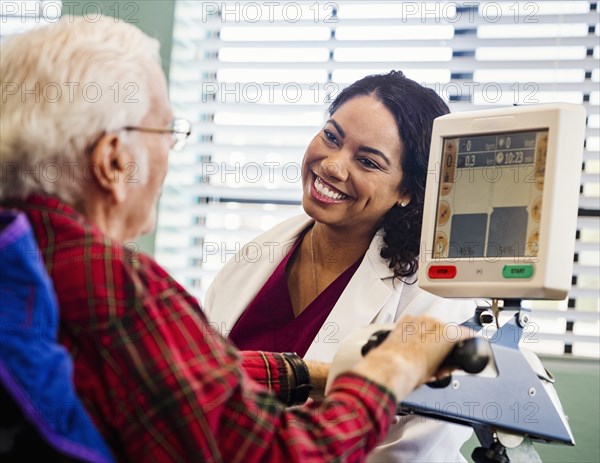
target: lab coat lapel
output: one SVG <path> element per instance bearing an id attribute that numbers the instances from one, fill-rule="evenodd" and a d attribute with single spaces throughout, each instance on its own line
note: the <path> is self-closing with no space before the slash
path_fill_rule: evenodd
<path id="1" fill-rule="evenodd" d="M 254 239 L 251 243 L 246 244 L 240 253 L 233 258 L 238 260 L 235 266 L 230 263 L 226 264 L 222 271 L 219 289 L 213 289 L 212 299 L 212 307 L 219 307 L 217 311 L 211 308 L 209 315 L 211 322 L 218 325 L 218 328 L 223 335 L 228 336 L 236 322 L 274 271 L 300 234 L 312 221 L 309 216 L 301 215 L 287 220 Z"/>

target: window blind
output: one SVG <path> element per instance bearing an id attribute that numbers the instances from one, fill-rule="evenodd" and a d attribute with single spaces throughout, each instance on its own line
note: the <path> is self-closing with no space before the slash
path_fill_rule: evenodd
<path id="1" fill-rule="evenodd" d="M 170 82 L 171 99 L 176 113 L 193 121 L 192 141 L 185 152 L 173 154 L 160 206 L 155 257 L 200 301 L 215 274 L 246 242 L 279 222 L 301 211 L 300 163 L 307 144 L 323 124 L 328 103 L 348 84 L 365 75 L 399 69 L 411 78 L 437 91 L 448 103 L 452 112 L 518 104 L 569 102 L 584 104 L 588 114 L 572 290 L 563 302 L 530 302 L 534 308 L 530 348 L 539 353 L 599 357 L 600 219 L 600 156 L 599 27 L 598 2 L 592 1 L 302 2 L 204 2 L 180 0 L 176 6 Z"/>

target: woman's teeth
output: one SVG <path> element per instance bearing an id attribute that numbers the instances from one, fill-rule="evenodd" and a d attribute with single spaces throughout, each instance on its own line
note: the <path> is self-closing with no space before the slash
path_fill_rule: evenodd
<path id="1" fill-rule="evenodd" d="M 321 181 L 319 177 L 315 177 L 314 186 L 318 193 L 323 196 L 332 199 L 337 200 L 341 200 L 346 198 L 347 196 L 343 194 L 333 191 L 326 187 Z"/>

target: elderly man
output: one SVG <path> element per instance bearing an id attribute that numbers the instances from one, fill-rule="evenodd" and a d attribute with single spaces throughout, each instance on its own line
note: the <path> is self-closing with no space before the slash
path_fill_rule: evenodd
<path id="1" fill-rule="evenodd" d="M 74 358 L 74 381 L 78 394 L 119 461 L 360 461 L 385 433 L 394 414 L 396 400 L 429 378 L 451 346 L 450 342 L 425 343 L 417 336 L 406 336 L 401 326 L 351 371 L 338 377 L 325 400 L 289 410 L 271 394 L 289 403 L 305 400 L 309 375 L 301 359 L 291 354 L 239 352 L 211 331 L 197 302 L 150 257 L 133 253 L 123 244 L 154 228 L 156 205 L 167 169 L 168 151 L 179 147 L 189 134 L 189 123 L 173 118 L 158 57 L 158 43 L 132 26 L 106 18 L 93 23 L 81 18 L 64 18 L 56 24 L 7 39 L 1 45 L 2 108 L 0 154 L 2 165 L 0 191 L 1 208 L 23 210 L 30 222 L 60 305 L 60 340 Z M 443 327 L 425 317 L 417 323 L 440 333 Z"/>

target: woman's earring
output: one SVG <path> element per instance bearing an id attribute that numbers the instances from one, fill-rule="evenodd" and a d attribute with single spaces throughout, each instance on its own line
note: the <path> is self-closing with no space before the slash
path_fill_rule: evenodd
<path id="1" fill-rule="evenodd" d="M 408 202 L 406 201 L 402 201 L 400 204 L 401 207 L 406 207 L 408 204 Z"/>

